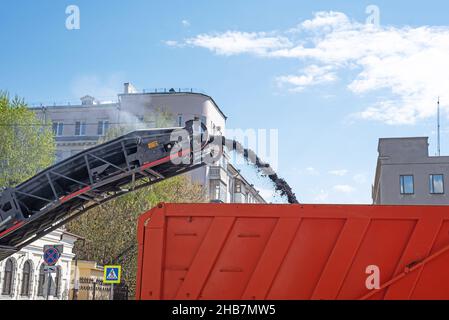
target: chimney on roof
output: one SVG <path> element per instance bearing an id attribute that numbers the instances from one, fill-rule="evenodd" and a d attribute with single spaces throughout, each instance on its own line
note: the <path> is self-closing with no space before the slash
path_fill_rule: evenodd
<path id="1" fill-rule="evenodd" d="M 136 89 L 131 83 L 127 82 L 128 83 L 124 83 L 124 93 L 127 94 L 136 93 L 137 91 Z"/>

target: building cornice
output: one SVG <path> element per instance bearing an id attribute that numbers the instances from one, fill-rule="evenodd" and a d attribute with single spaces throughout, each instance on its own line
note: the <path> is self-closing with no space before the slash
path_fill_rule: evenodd
<path id="1" fill-rule="evenodd" d="M 136 96 L 140 95 L 161 96 L 168 96 L 166 95 L 177 96 L 188 95 L 201 96 L 206 98 L 210 100 L 219 113 L 222 115 L 225 120 L 227 120 L 227 117 L 212 97 L 208 95 L 203 93 L 193 92 L 143 92 L 145 93 L 139 92 L 135 92 L 137 93 L 124 93 L 118 94 L 119 99 L 119 101 L 122 96 L 131 96 L 135 95 Z"/>

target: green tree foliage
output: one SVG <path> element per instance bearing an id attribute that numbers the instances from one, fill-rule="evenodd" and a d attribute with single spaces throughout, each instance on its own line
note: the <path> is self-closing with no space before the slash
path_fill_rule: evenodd
<path id="1" fill-rule="evenodd" d="M 23 99 L 16 97 L 11 99 L 6 92 L 0 92 L 0 186 L 14 186 L 23 181 L 31 177 L 54 162 L 55 154 L 55 142 L 50 123 L 45 123 L 38 119 L 33 111 L 29 109 Z"/>
<path id="2" fill-rule="evenodd" d="M 66 229 L 85 238 L 84 242 L 78 241 L 75 246 L 75 251 L 78 259 L 95 261 L 100 264 L 120 264 L 122 268 L 122 275 L 124 282 L 130 287 L 130 297 L 134 296 L 135 285 L 137 270 L 137 220 L 140 215 L 161 202 L 181 202 L 186 203 L 193 202 L 197 203 L 206 201 L 201 185 L 193 184 L 186 176 L 178 176 L 125 195 L 104 204 L 89 211 L 77 219 L 69 223 Z"/>
<path id="3" fill-rule="evenodd" d="M 67 230 L 85 238 L 84 242 L 77 242 L 75 248 L 78 259 L 91 260 L 104 265 L 114 263 L 122 265 L 122 278 L 130 288 L 130 295 L 134 295 L 137 267 L 137 219 L 143 213 L 161 202 L 181 202 L 185 203 L 194 202 L 203 202 L 207 201 L 203 186 L 191 182 L 187 176 L 178 176 L 127 194 L 93 209 L 67 225 Z M 100 142 L 109 140 L 132 130 L 130 127 L 116 127 L 110 129 L 106 135 Z M 171 121 L 171 115 L 166 112 L 160 112 L 151 119 L 157 119 L 158 128 Z"/>

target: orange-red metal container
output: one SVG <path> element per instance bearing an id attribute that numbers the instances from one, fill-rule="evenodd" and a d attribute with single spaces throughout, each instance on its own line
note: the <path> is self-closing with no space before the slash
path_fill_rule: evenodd
<path id="1" fill-rule="evenodd" d="M 138 227 L 139 254 L 136 299 L 449 299 L 449 207 L 424 206 L 304 205 L 212 204 L 162 204 L 141 216 Z M 375 283 L 373 276 L 378 276 L 380 286 L 373 288 L 366 285 Z M 378 267 L 377 272 L 371 272 L 373 266 Z"/>

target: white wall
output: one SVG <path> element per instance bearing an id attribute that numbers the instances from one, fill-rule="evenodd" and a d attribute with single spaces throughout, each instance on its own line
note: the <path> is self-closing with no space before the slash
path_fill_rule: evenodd
<path id="1" fill-rule="evenodd" d="M 13 286 L 11 295 L 3 295 L 3 287 L 6 259 L 0 262 L 0 300 L 27 300 L 46 299 L 46 297 L 36 295 L 38 291 L 39 271 L 43 261 L 43 249 L 44 245 L 51 245 L 62 244 L 64 248 L 63 253 L 58 261 L 57 266 L 61 268 L 61 274 L 59 294 L 57 297 L 50 296 L 49 299 L 56 300 L 64 300 L 68 299 L 70 285 L 71 263 L 74 257 L 72 250 L 76 237 L 69 235 L 60 229 L 58 229 L 27 246 L 10 257 L 14 263 Z M 22 279 L 23 271 L 23 267 L 26 261 L 30 261 L 32 266 L 30 285 L 30 296 L 21 296 Z M 44 295 L 48 292 L 44 286 Z M 56 276 L 53 273 L 53 278 Z M 61 241 L 61 236 L 63 236 Z"/>

